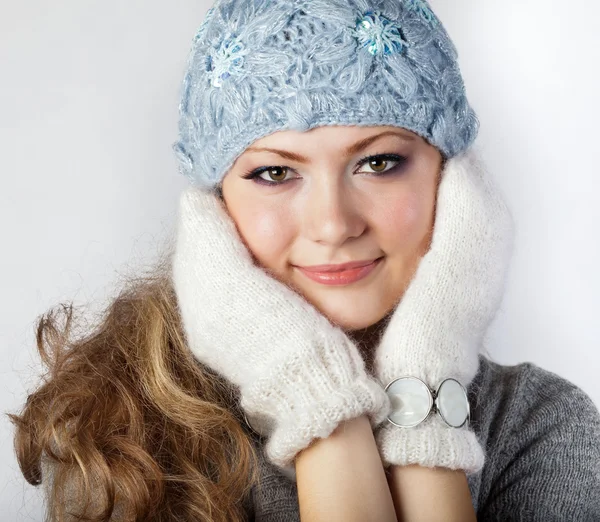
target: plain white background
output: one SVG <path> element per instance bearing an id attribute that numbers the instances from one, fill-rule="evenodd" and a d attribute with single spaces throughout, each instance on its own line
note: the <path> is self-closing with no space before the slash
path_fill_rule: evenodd
<path id="1" fill-rule="evenodd" d="M 210 2 L 183 0 L 177 2 L 100 0 L 48 2 L 1 2 L 0 7 L 0 214 L 2 255 L 0 259 L 0 411 L 15 413 L 35 386 L 39 369 L 34 349 L 33 328 L 36 317 L 58 302 L 69 300 L 97 310 L 118 287 L 118 278 L 153 258 L 161 242 L 171 234 L 178 194 L 187 182 L 178 175 L 170 145 L 176 138 L 179 88 L 191 40 Z M 489 350 L 496 361 L 507 364 L 531 361 L 578 384 L 599 404 L 600 275 L 598 154 L 600 110 L 600 37 L 596 36 L 600 6 L 592 1 L 524 0 L 435 0 L 432 5 L 456 43 L 469 98 L 482 122 L 479 140 L 490 168 L 506 192 L 518 225 L 517 244 L 503 306 L 489 333 Z M 43 520 L 41 493 L 23 481 L 13 454 L 12 427 L 4 415 L 0 424 L 0 519 L 9 521 Z"/>

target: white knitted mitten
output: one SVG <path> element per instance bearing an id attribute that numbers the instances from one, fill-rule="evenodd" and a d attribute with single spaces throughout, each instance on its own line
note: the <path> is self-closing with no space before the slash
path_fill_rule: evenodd
<path id="1" fill-rule="evenodd" d="M 298 452 L 307 447 L 314 438 L 327 438 L 341 422 L 367 414 L 374 428 L 385 420 L 389 412 L 389 399 L 377 381 L 365 372 L 365 364 L 357 348 L 339 327 L 335 326 L 300 295 L 256 265 L 223 204 L 214 194 L 192 186 L 180 196 L 177 239 L 173 262 L 173 278 L 187 341 L 195 357 L 239 387 L 241 406 L 254 427 L 263 422 L 262 434 L 267 436 L 266 457 L 293 477 L 293 461 Z"/>
<path id="2" fill-rule="evenodd" d="M 514 240 L 514 222 L 507 205 L 475 152 L 471 150 L 447 161 L 438 191 L 435 223 L 430 249 L 422 258 L 414 276 L 405 293 L 392 315 L 375 353 L 374 372 L 384 388 L 393 380 L 402 376 L 418 377 L 434 390 L 445 378 L 455 378 L 466 389 L 478 371 L 478 354 L 483 337 L 501 302 Z M 482 469 L 486 454 L 468 424 L 460 428 L 450 428 L 436 415 L 431 414 L 423 423 L 411 428 L 401 428 L 386 421 L 375 434 L 384 466 L 417 464 L 422 466 L 461 469 L 471 474 Z"/>

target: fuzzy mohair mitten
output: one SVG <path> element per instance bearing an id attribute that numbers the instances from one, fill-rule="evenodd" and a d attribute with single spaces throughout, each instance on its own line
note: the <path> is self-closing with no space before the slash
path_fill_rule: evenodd
<path id="1" fill-rule="evenodd" d="M 503 198 L 474 149 L 446 161 L 438 190 L 435 223 L 429 251 L 424 255 L 405 293 L 390 318 L 376 351 L 373 366 L 375 374 L 384 388 L 399 376 L 416 376 L 434 390 L 445 378 L 455 378 L 466 389 L 478 371 L 478 354 L 485 333 L 501 302 L 514 242 L 514 224 L 512 216 Z M 423 423 L 411 428 L 402 428 L 386 422 L 376 432 L 376 439 L 384 466 L 416 464 L 427 467 L 442 467 L 475 473 L 483 467 L 486 455 L 475 434 L 467 424 L 461 428 L 448 427 L 436 414 L 431 414 Z"/>
<path id="2" fill-rule="evenodd" d="M 366 372 L 365 364 L 357 348 L 339 327 L 335 326 L 300 295 L 256 265 L 223 204 L 215 194 L 196 187 L 190 187 L 181 195 L 177 227 L 177 238 L 172 266 L 174 285 L 189 347 L 197 359 L 226 378 L 240 389 L 240 405 L 253 426 L 261 423 L 268 437 L 265 450 L 269 460 L 294 477 L 294 457 L 314 439 L 328 437 L 342 421 L 367 415 L 373 428 L 381 424 L 389 413 L 390 401 L 377 381 Z"/>

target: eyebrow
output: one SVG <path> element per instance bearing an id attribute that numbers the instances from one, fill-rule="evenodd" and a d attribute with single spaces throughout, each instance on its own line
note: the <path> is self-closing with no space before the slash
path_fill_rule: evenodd
<path id="1" fill-rule="evenodd" d="M 391 135 L 396 136 L 406 141 L 414 141 L 416 138 L 412 135 L 396 131 L 385 131 L 385 132 L 365 138 L 351 145 L 345 149 L 345 154 L 348 156 L 355 154 L 381 138 Z M 310 160 L 304 156 L 289 151 L 263 147 L 248 147 L 245 151 L 260 152 L 269 152 L 277 154 L 286 159 L 300 163 L 309 163 Z"/>

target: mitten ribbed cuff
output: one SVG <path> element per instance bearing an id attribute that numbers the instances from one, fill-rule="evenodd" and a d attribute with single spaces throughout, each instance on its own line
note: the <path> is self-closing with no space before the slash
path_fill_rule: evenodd
<path id="1" fill-rule="evenodd" d="M 341 422 L 367 415 L 374 430 L 384 422 L 390 411 L 390 400 L 381 385 L 366 373 L 364 362 L 355 346 L 339 330 L 339 334 L 323 336 L 317 343 L 312 343 L 278 367 L 273 367 L 268 376 L 254 382 L 241 392 L 240 404 L 250 418 L 255 414 L 277 419 L 266 444 L 266 454 L 273 463 L 281 468 L 291 468 L 296 455 L 310 444 L 313 439 L 328 437 Z"/>
<path id="2" fill-rule="evenodd" d="M 451 428 L 444 424 L 442 420 L 435 416 L 431 416 L 421 424 L 413 428 L 401 428 L 388 423 L 384 424 L 376 433 L 376 441 L 384 466 L 397 465 L 404 466 L 414 464 L 426 467 L 442 467 L 456 470 L 460 469 L 469 474 L 478 472 L 482 469 L 485 458 L 484 452 L 474 432 L 466 427 L 460 428 Z"/>

